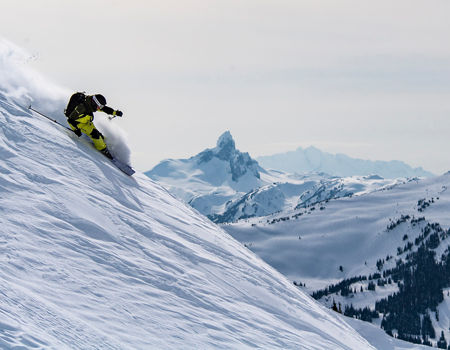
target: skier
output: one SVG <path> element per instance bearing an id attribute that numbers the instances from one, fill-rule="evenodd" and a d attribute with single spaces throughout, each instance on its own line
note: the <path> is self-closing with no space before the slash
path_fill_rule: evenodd
<path id="1" fill-rule="evenodd" d="M 124 114 L 119 110 L 115 110 L 110 107 L 106 106 L 106 100 L 104 96 L 100 94 L 86 96 L 82 93 L 76 93 L 71 96 L 65 112 L 66 117 L 68 118 L 68 122 L 71 128 L 78 137 L 80 137 L 83 131 L 93 141 L 95 148 L 111 159 L 113 158 L 108 149 L 103 136 L 97 129 L 93 123 L 94 117 L 94 112 L 99 111 L 105 112 L 107 114 L 120 117 Z"/>

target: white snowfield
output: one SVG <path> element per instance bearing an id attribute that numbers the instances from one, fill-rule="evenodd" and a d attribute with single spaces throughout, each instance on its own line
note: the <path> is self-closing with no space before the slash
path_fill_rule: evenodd
<path id="1" fill-rule="evenodd" d="M 448 214 L 450 210 L 450 173 L 421 180 L 416 179 L 352 198 L 341 198 L 321 203 L 309 208 L 288 211 L 262 218 L 254 218 L 223 226 L 233 237 L 246 244 L 267 262 L 292 280 L 307 282 L 307 286 L 311 291 L 319 289 L 343 279 L 360 275 L 368 275 L 379 271 L 376 266 L 377 260 L 384 259 L 388 255 L 397 257 L 397 247 L 402 247 L 406 244 L 405 235 L 412 241 L 421 234 L 420 226 L 405 225 L 395 230 L 387 230 L 387 226 L 406 215 L 417 218 L 424 217 L 431 223 L 438 222 L 446 231 L 450 226 L 450 218 Z M 433 198 L 433 203 L 423 211 L 419 211 L 418 202 L 423 199 L 430 202 Z M 395 258 L 385 265 L 395 266 Z M 448 244 L 442 244 L 445 250 Z M 343 272 L 338 267 L 343 266 Z"/>
<path id="2" fill-rule="evenodd" d="M 0 40 L 0 70 L 8 73 L 0 85 L 0 349 L 340 349 L 381 349 L 376 342 L 387 344 L 384 336 L 379 339 L 373 329 L 361 326 L 359 331 L 372 340 L 373 347 L 338 315 L 318 304 L 226 233 L 190 207 L 177 200 L 163 188 L 141 173 L 129 178 L 113 166 L 110 161 L 94 149 L 88 140 L 76 138 L 71 132 L 28 111 L 14 102 L 33 98 L 33 103 L 47 112 L 56 110 L 64 104 L 60 91 L 50 85 L 43 85 L 25 70 L 15 70 L 9 61 L 16 48 Z M 397 341 L 390 349 L 407 349 L 418 348 Z M 63 122 L 62 115 L 51 115 Z M 43 98 L 52 91 L 52 98 Z"/>

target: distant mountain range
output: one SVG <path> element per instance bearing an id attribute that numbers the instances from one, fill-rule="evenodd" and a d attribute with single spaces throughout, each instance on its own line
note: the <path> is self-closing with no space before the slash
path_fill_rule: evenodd
<path id="1" fill-rule="evenodd" d="M 215 148 L 208 149 L 188 159 L 172 159 L 164 160 L 145 174 L 151 178 L 163 184 L 168 190 L 217 223 L 232 222 L 240 219 L 270 215 L 277 212 L 306 206 L 329 199 L 356 195 L 391 186 L 404 181 L 404 179 L 387 180 L 375 175 L 340 178 L 323 173 L 291 174 L 280 171 L 265 169 L 247 153 L 242 152 L 237 149 L 232 134 L 228 131 L 219 137 Z"/>
<path id="2" fill-rule="evenodd" d="M 364 176 L 376 174 L 384 178 L 415 177 L 429 177 L 435 175 L 419 167 L 420 168 L 414 168 L 401 161 L 374 161 L 352 158 L 343 154 L 333 154 L 324 152 L 312 146 L 305 149 L 300 147 L 295 151 L 280 153 L 269 156 L 263 156 L 255 158 L 261 166 L 267 169 L 275 169 L 291 173 L 299 173 L 322 172 L 330 175 L 342 177 L 355 176 Z"/>

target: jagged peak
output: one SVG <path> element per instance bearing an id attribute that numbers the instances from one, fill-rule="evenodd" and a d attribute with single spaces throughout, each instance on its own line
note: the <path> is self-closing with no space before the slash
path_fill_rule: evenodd
<path id="1" fill-rule="evenodd" d="M 239 151 L 236 150 L 235 143 L 231 134 L 228 130 L 219 137 L 219 138 L 217 142 L 217 146 L 215 152 L 218 158 L 224 160 L 228 161 L 234 158 L 237 152 Z"/>
<path id="2" fill-rule="evenodd" d="M 235 142 L 230 132 L 231 131 L 225 131 L 219 138 L 217 142 L 217 147 L 211 149 L 207 149 L 194 157 L 197 161 L 199 165 L 210 162 L 214 158 L 216 158 L 229 163 L 233 181 L 237 181 L 238 179 L 249 171 L 257 178 L 260 178 L 259 170 L 261 169 L 257 161 L 253 160 L 247 152 L 240 152 L 235 146 Z"/>
<path id="3" fill-rule="evenodd" d="M 235 142 L 230 132 L 231 131 L 225 131 L 218 139 L 217 143 L 217 147 L 221 149 L 226 148 L 236 149 L 235 148 Z"/>

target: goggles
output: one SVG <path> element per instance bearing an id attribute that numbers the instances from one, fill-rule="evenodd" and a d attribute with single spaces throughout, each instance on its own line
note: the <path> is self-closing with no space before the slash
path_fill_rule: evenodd
<path id="1" fill-rule="evenodd" d="M 105 106 L 101 104 L 100 103 L 94 94 L 93 96 L 93 100 L 96 104 L 98 108 L 99 109 L 101 109 Z"/>

